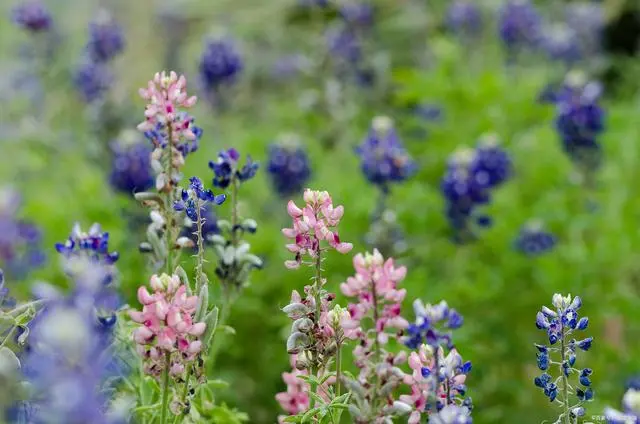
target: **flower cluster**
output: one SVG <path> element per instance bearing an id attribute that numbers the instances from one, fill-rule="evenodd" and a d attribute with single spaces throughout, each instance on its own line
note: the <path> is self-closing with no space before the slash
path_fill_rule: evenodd
<path id="1" fill-rule="evenodd" d="M 622 399 L 622 404 L 623 410 L 622 412 L 609 407 L 606 408 L 604 412 L 607 424 L 636 424 L 640 423 L 640 379 L 636 378 L 629 381 L 626 388 L 626 391 Z"/>
<path id="2" fill-rule="evenodd" d="M 172 71 L 168 76 L 165 72 L 155 74 L 154 78 L 149 82 L 147 88 L 140 89 L 139 93 L 142 98 L 148 101 L 145 111 L 145 121 L 138 125 L 138 129 L 153 143 L 152 165 L 158 173 L 156 180 L 156 188 L 160 191 L 172 191 L 180 177 L 178 170 L 184 165 L 184 159 L 188 154 L 197 150 L 198 141 L 202 134 L 202 130 L 194 125 L 194 119 L 180 108 L 191 108 L 198 99 L 194 96 L 188 97 L 186 90 L 186 79 Z"/>
<path id="3" fill-rule="evenodd" d="M 471 36 L 479 33 L 482 28 L 482 14 L 480 9 L 476 3 L 468 0 L 454 0 L 449 6 L 446 13 L 446 24 L 449 30 L 454 33 L 466 36 Z"/>
<path id="4" fill-rule="evenodd" d="M 240 182 L 244 182 L 249 180 L 255 176 L 259 166 L 258 162 L 253 162 L 250 156 L 248 156 L 245 164 L 241 167 L 239 166 L 240 154 L 235 148 L 231 148 L 220 152 L 216 161 L 210 161 L 209 166 L 214 172 L 213 185 L 224 189 L 228 187 L 235 181 Z"/>
<path id="5" fill-rule="evenodd" d="M 184 373 L 186 363 L 195 359 L 202 349 L 202 342 L 198 339 L 205 331 L 207 325 L 203 322 L 194 322 L 198 300 L 198 296 L 187 296 L 187 286 L 181 283 L 180 278 L 175 275 L 162 274 L 161 276 L 155 275 L 151 277 L 150 285 L 153 290 L 152 295 L 144 285 L 138 289 L 138 300 L 144 306 L 142 311 L 129 310 L 129 314 L 132 320 L 141 325 L 134 331 L 134 340 L 136 344 L 138 353 L 145 359 L 145 372 L 158 378 L 164 370 L 165 363 L 169 363 L 169 373 L 175 377 L 180 376 Z"/>
<path id="6" fill-rule="evenodd" d="M 111 86 L 114 79 L 112 72 L 108 65 L 113 58 L 123 51 L 125 46 L 123 30 L 110 13 L 105 10 L 100 10 L 96 18 L 89 23 L 89 39 L 85 48 L 85 55 L 81 60 L 74 73 L 73 80 L 76 87 L 85 102 L 90 103 L 101 99 Z"/>
<path id="7" fill-rule="evenodd" d="M 521 231 L 515 241 L 515 249 L 528 256 L 537 256 L 545 253 L 553 249 L 557 242 L 557 238 L 552 233 L 545 231 L 540 223 L 532 222 L 522 227 Z"/>
<path id="8" fill-rule="evenodd" d="M 509 0 L 501 8 L 499 14 L 499 34 L 502 41 L 508 50 L 512 53 L 522 49 L 536 47 L 539 43 L 542 31 L 542 19 L 535 5 L 528 0 Z"/>
<path id="9" fill-rule="evenodd" d="M 73 258 L 75 286 L 69 295 L 62 294 L 53 287 L 47 288 L 46 306 L 29 324 L 29 332 L 24 332 L 21 337 L 28 336 L 28 348 L 24 352 L 22 369 L 31 386 L 32 395 L 26 406 L 13 412 L 28 422 L 88 422 L 102 424 L 115 424 L 123 417 L 116 418 L 110 408 L 108 393 L 114 390 L 116 385 L 127 373 L 126 365 L 114 355 L 113 342 L 113 331 L 116 320 L 113 311 L 107 318 L 102 314 L 106 310 L 114 311 L 118 304 L 118 299 L 112 289 L 103 285 L 107 271 L 101 264 L 82 258 Z"/>
<path id="10" fill-rule="evenodd" d="M 128 131 L 123 133 L 119 139 L 111 144 L 111 149 L 113 153 L 112 167 L 109 179 L 111 186 L 115 189 L 123 193 L 131 195 L 134 193 L 144 191 L 152 187 L 154 182 L 150 161 L 151 149 L 147 144 L 138 142 L 135 131 L 131 132 Z"/>
<path id="11" fill-rule="evenodd" d="M 396 183 L 404 181 L 414 173 L 416 169 L 415 163 L 410 157 L 403 146 L 394 127 L 393 122 L 390 118 L 381 116 L 373 119 L 371 128 L 367 137 L 364 141 L 356 150 L 361 159 L 361 168 L 367 179 L 384 191 L 389 191 L 389 183 Z"/>
<path id="12" fill-rule="evenodd" d="M 386 351 L 384 347 L 388 342 L 390 336 L 397 339 L 408 325 L 407 321 L 400 316 L 401 303 L 406 294 L 406 290 L 396 288 L 406 275 L 406 267 L 395 267 L 393 258 L 385 260 L 378 251 L 374 250 L 373 254 L 368 253 L 355 255 L 353 262 L 357 274 L 340 285 L 343 295 L 357 299 L 357 303 L 348 304 L 348 316 L 343 317 L 340 323 L 347 337 L 357 339 L 357 344 L 353 352 L 355 364 L 360 370 L 357 380 L 348 382 L 348 386 L 358 386 L 359 390 L 353 390 L 355 403 L 351 409 L 352 417 L 359 423 L 381 422 L 403 412 L 387 406 L 393 404 L 393 390 L 402 384 L 405 375 L 397 366 L 406 361 L 406 352 L 400 352 L 396 354 Z"/>
<path id="13" fill-rule="evenodd" d="M 298 377 L 307 374 L 307 370 L 300 370 L 296 368 L 297 355 L 291 355 L 291 360 L 292 372 L 282 372 L 282 378 L 286 386 L 286 392 L 277 393 L 275 397 L 283 410 L 289 415 L 296 415 L 304 412 L 308 410 L 310 406 L 310 398 L 309 394 L 310 387 L 309 383 Z M 278 416 L 278 422 L 283 423 L 286 416 Z"/>
<path id="14" fill-rule="evenodd" d="M 234 41 L 227 37 L 222 38 L 211 38 L 206 40 L 204 50 L 201 56 L 199 65 L 200 79 L 207 93 L 212 94 L 222 86 L 234 83 L 243 70 L 244 66 L 243 60 Z"/>
<path id="15" fill-rule="evenodd" d="M 104 63 L 109 61 L 124 50 L 125 44 L 123 29 L 106 10 L 101 10 L 93 21 L 89 23 L 89 40 L 86 47 L 89 58 L 98 63 Z"/>
<path id="16" fill-rule="evenodd" d="M 78 222 L 73 227 L 70 235 L 67 241 L 63 243 L 56 243 L 55 249 L 66 258 L 74 257 L 84 257 L 103 265 L 113 265 L 119 258 L 118 252 L 109 252 L 109 232 L 102 232 L 100 224 L 94 223 L 87 232 L 83 232 Z"/>
<path id="17" fill-rule="evenodd" d="M 413 302 L 413 307 L 416 318 L 415 323 L 408 326 L 405 341 L 405 345 L 412 349 L 417 349 L 423 342 L 433 347 L 445 344 L 449 349 L 453 348 L 453 343 L 451 334 L 451 330 L 457 329 L 461 327 L 463 323 L 463 317 L 454 309 L 449 307 L 446 300 L 434 305 L 429 304 L 425 305 L 419 298 Z"/>
<path id="18" fill-rule="evenodd" d="M 191 177 L 189 181 L 190 183 L 188 190 L 182 190 L 181 199 L 174 203 L 174 210 L 179 211 L 185 211 L 188 218 L 195 222 L 199 221 L 199 216 L 206 203 L 214 203 L 218 205 L 222 204 L 226 198 L 226 194 L 214 195 L 212 191 L 205 189 L 201 180 L 197 177 Z"/>
<path id="19" fill-rule="evenodd" d="M 48 31 L 52 26 L 52 17 L 49 11 L 40 0 L 28 0 L 15 7 L 12 12 L 12 20 L 19 26 L 34 33 Z"/>
<path id="20" fill-rule="evenodd" d="M 293 227 L 281 230 L 287 238 L 294 240 L 294 243 L 288 244 L 286 249 L 295 254 L 295 260 L 289 260 L 285 262 L 286 268 L 294 269 L 299 267 L 302 262 L 304 256 L 308 254 L 312 258 L 317 260 L 323 249 L 321 245 L 322 240 L 327 241 L 329 246 L 344 254 L 349 252 L 353 247 L 352 243 L 341 242 L 337 231 L 331 229 L 338 226 L 344 212 L 343 206 L 334 207 L 332 199 L 328 192 L 305 189 L 304 196 L 305 205 L 301 210 L 293 201 L 289 201 L 287 208 L 288 213 L 293 220 Z"/>
<path id="21" fill-rule="evenodd" d="M 349 24 L 353 26 L 357 26 L 366 27 L 372 25 L 374 21 L 374 11 L 371 5 L 366 3 L 357 3 L 353 2 L 341 5 L 339 12 L 342 19 Z"/>
<path id="22" fill-rule="evenodd" d="M 268 151 L 269 155 L 267 166 L 267 170 L 274 188 L 277 193 L 282 196 L 288 196 L 299 193 L 303 190 L 311 174 L 308 155 L 299 143 L 295 136 L 283 137 L 278 143 L 271 144 Z"/>
<path id="23" fill-rule="evenodd" d="M 455 232 L 456 241 L 465 241 L 473 236 L 470 219 L 474 219 L 479 226 L 488 226 L 491 222 L 489 217 L 475 214 L 477 206 L 489 203 L 491 198 L 491 191 L 501 185 L 510 178 L 512 171 L 511 161 L 506 151 L 499 147 L 497 138 L 491 134 L 481 138 L 475 150 L 465 149 L 457 151 L 450 161 L 441 183 L 441 190 L 446 200 L 446 215 Z"/>
<path id="24" fill-rule="evenodd" d="M 448 354 L 444 356 L 444 348 L 440 346 L 434 347 L 423 343 L 417 352 L 412 352 L 408 361 L 412 373 L 405 377 L 405 383 L 411 386 L 411 395 L 400 395 L 400 401 L 412 406 L 413 410 L 408 420 L 409 424 L 420 424 L 421 415 L 427 413 L 432 417 L 439 416 L 441 420 L 453 412 L 449 407 L 454 406 L 462 409 L 457 410 L 465 420 L 459 421 L 463 423 L 471 422 L 470 413 L 472 406 L 471 398 L 465 398 L 466 390 L 465 382 L 466 376 L 471 369 L 470 361 L 463 362 L 462 358 L 455 348 L 450 350 Z"/>
<path id="25" fill-rule="evenodd" d="M 557 24 L 545 30 L 544 34 L 541 38 L 540 43 L 542 48 L 551 60 L 561 61 L 570 64 L 575 63 L 581 59 L 583 54 L 579 40 L 575 31 L 566 25 L 562 24 Z"/>
<path id="26" fill-rule="evenodd" d="M 601 50 L 602 37 L 606 21 L 604 8 L 602 4 L 593 2 L 581 2 L 577 3 L 571 3 L 566 6 L 566 20 L 567 26 L 575 32 L 579 42 L 581 51 L 587 56 L 593 56 Z"/>
<path id="27" fill-rule="evenodd" d="M 555 126 L 560 136 L 564 151 L 574 163 L 587 175 L 597 169 L 600 163 L 602 149 L 598 139 L 605 128 L 605 114 L 598 102 L 602 92 L 601 87 L 598 83 L 592 82 L 588 83 L 582 74 L 572 73 L 567 76 L 564 86 L 555 96 L 556 111 Z"/>
<path id="28" fill-rule="evenodd" d="M 21 278 L 30 270 L 41 266 L 45 260 L 45 256 L 41 248 L 41 230 L 31 222 L 21 219 L 17 216 L 21 205 L 21 199 L 18 192 L 8 187 L 0 187 L 0 259 L 7 272 L 14 278 Z"/>
<path id="29" fill-rule="evenodd" d="M 554 294 L 552 302 L 554 309 L 543 306 L 536 316 L 536 328 L 546 331 L 549 344 L 536 344 L 538 368 L 544 372 L 534 380 L 535 385 L 541 388 L 552 403 L 558 396 L 561 391 L 560 402 L 573 418 L 584 415 L 583 404 L 593 398 L 590 376 L 592 372 L 591 368 L 575 369 L 578 350 L 586 351 L 590 349 L 594 338 L 588 337 L 577 341 L 570 337 L 577 331 L 584 331 L 588 325 L 588 317 L 579 318 L 578 311 L 582 304 L 581 298 L 577 296 L 573 298 L 569 295 L 565 297 L 560 294 Z M 581 387 L 573 388 L 568 380 L 572 375 L 576 375 Z M 559 376 L 554 380 L 550 372 L 550 366 L 557 366 Z M 552 354 L 558 354 L 559 361 L 552 360 Z M 574 394 L 577 401 L 573 406 L 572 398 Z M 566 413 L 562 412 L 559 418 L 566 418 Z"/>

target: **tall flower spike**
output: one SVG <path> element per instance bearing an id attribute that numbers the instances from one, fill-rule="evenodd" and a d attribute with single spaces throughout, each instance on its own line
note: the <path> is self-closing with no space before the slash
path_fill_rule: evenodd
<path id="1" fill-rule="evenodd" d="M 357 339 L 357 344 L 353 351 L 355 362 L 360 371 L 356 381 L 347 382 L 347 385 L 359 385 L 363 391 L 353 390 L 354 401 L 350 409 L 354 422 L 359 423 L 384 422 L 394 416 L 401 415 L 404 411 L 388 407 L 394 403 L 392 392 L 403 383 L 404 374 L 398 366 L 406 360 L 405 352 L 395 354 L 384 349 L 390 337 L 398 339 L 409 323 L 400 316 L 401 303 L 406 294 L 406 290 L 396 288 L 406 275 L 406 267 L 396 267 L 392 258 L 385 260 L 378 251 L 374 250 L 373 254 L 368 253 L 355 255 L 353 262 L 356 274 L 340 285 L 343 294 L 358 301 L 347 306 L 349 314 L 341 319 L 341 324 L 347 337 Z"/>
<path id="2" fill-rule="evenodd" d="M 40 0 L 26 0 L 12 10 L 12 19 L 17 25 L 25 29 L 34 33 L 48 31 L 52 26 L 52 18 L 50 12 Z"/>
<path id="3" fill-rule="evenodd" d="M 113 154 L 113 159 L 111 173 L 109 179 L 111 186 L 115 189 L 125 194 L 132 195 L 137 192 L 142 192 L 152 187 L 154 182 L 150 161 L 151 149 L 146 143 L 141 143 L 139 139 L 140 137 L 136 131 L 130 130 L 122 133 L 118 140 L 111 143 L 111 147 Z"/>
<path id="4" fill-rule="evenodd" d="M 221 86 L 234 83 L 244 68 L 244 63 L 235 43 L 231 38 L 223 37 L 211 37 L 206 40 L 204 49 L 200 59 L 199 70 L 202 83 L 206 91 L 211 94 Z"/>
<path id="5" fill-rule="evenodd" d="M 454 0 L 448 7 L 446 17 L 446 24 L 449 30 L 456 34 L 463 36 L 468 37 L 478 34 L 482 28 L 482 14 L 480 8 L 475 2 L 466 0 Z"/>
<path id="6" fill-rule="evenodd" d="M 398 136 L 391 119 L 387 117 L 380 116 L 373 119 L 370 131 L 366 139 L 356 150 L 361 159 L 361 168 L 366 177 L 371 183 L 376 185 L 384 191 L 389 190 L 389 184 L 402 182 L 411 176 L 416 171 L 416 164 L 407 153 Z"/>
<path id="7" fill-rule="evenodd" d="M 542 19 L 534 4 L 527 0 L 508 0 L 501 8 L 499 14 L 499 35 L 502 41 L 511 54 L 516 53 L 520 50 L 528 48 L 535 48 L 539 43 L 542 31 Z"/>
<path id="8" fill-rule="evenodd" d="M 548 343 L 535 345 L 537 352 L 537 366 L 543 373 L 534 379 L 534 384 L 542 390 L 544 394 L 552 403 L 557 399 L 562 408 L 557 421 L 572 421 L 578 416 L 584 415 L 584 404 L 593 399 L 593 391 L 590 377 L 593 371 L 589 368 L 575 369 L 579 350 L 586 351 L 591 347 L 593 337 L 588 337 L 577 341 L 573 337 L 575 333 L 584 331 L 588 325 L 588 317 L 579 318 L 578 311 L 582 304 L 581 298 L 554 294 L 552 301 L 553 308 L 543 307 L 537 314 L 535 323 L 537 328 L 546 332 Z M 558 377 L 554 379 L 553 374 L 553 368 L 556 368 Z M 572 377 L 580 384 L 578 386 L 570 381 Z"/>
<path id="9" fill-rule="evenodd" d="M 297 136 L 293 135 L 287 135 L 282 137 L 275 143 L 270 145 L 268 149 L 269 157 L 267 165 L 267 170 L 274 188 L 277 193 L 282 196 L 290 196 L 302 192 L 311 174 L 308 155 L 300 144 Z"/>
<path id="10" fill-rule="evenodd" d="M 109 61 L 124 50 L 125 43 L 123 29 L 115 20 L 109 12 L 105 10 L 100 10 L 97 16 L 89 25 L 89 40 L 86 48 L 89 56 L 94 62 L 103 63 Z"/>
<path id="11" fill-rule="evenodd" d="M 548 252 L 555 247 L 557 240 L 555 236 L 552 233 L 545 231 L 541 224 L 537 222 L 530 222 L 522 227 L 522 228 L 514 243 L 517 250 L 527 256 L 538 256 Z"/>
<path id="12" fill-rule="evenodd" d="M 298 208 L 293 201 L 289 201 L 287 208 L 288 213 L 293 220 L 293 228 L 284 228 L 282 231 L 286 238 L 292 239 L 294 243 L 288 244 L 286 249 L 295 254 L 295 260 L 286 261 L 285 265 L 291 269 L 299 267 L 305 255 L 315 259 L 323 249 L 321 241 L 326 241 L 329 246 L 344 254 L 348 253 L 354 246 L 350 243 L 342 242 L 334 229 L 338 226 L 344 212 L 343 206 L 334 207 L 331 197 L 327 191 L 314 191 L 306 189 L 303 196 L 306 203 L 302 209 Z"/>

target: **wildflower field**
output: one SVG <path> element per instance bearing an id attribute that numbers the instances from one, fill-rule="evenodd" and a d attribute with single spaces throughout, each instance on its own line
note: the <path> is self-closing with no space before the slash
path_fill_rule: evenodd
<path id="1" fill-rule="evenodd" d="M 640 148 L 640 7 L 635 1 L 423 0 L 2 0 L 0 12 L 0 423 L 96 424 L 137 423 L 522 423 L 640 423 Z"/>

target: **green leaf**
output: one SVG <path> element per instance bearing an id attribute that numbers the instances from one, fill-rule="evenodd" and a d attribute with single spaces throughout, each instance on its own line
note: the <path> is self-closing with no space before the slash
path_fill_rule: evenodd
<path id="1" fill-rule="evenodd" d="M 326 401 L 319 395 L 317 393 L 309 392 L 309 394 L 316 402 L 317 403 L 323 406 L 326 405 Z"/>
<path id="2" fill-rule="evenodd" d="M 205 316 L 204 321 L 206 325 L 205 333 L 203 335 L 204 345 L 205 349 L 209 349 L 213 335 L 214 335 L 216 330 L 218 321 L 219 311 L 218 307 L 215 307 Z"/>
<path id="3" fill-rule="evenodd" d="M 310 384 L 315 385 L 319 385 L 319 381 L 316 376 L 310 375 L 297 375 L 297 379 L 298 378 Z"/>
<path id="4" fill-rule="evenodd" d="M 219 379 L 215 379 L 213 380 L 208 380 L 206 384 L 206 386 L 212 389 L 212 390 L 219 389 L 224 389 L 228 387 L 229 387 L 229 383 L 223 380 Z"/>
<path id="5" fill-rule="evenodd" d="M 145 377 L 139 386 L 140 390 L 140 399 L 143 406 L 151 404 L 154 398 L 156 393 L 160 393 L 160 388 L 155 380 L 150 377 Z"/>
<path id="6" fill-rule="evenodd" d="M 304 423 L 309 421 L 310 420 L 319 412 L 320 408 L 316 407 L 317 408 L 313 408 L 308 411 L 302 416 L 301 423 Z"/>
<path id="7" fill-rule="evenodd" d="M 296 415 L 297 416 L 288 416 L 282 421 L 286 422 L 295 423 L 299 423 L 300 421 L 300 417 Z"/>
<path id="8" fill-rule="evenodd" d="M 351 393 L 347 392 L 333 399 L 331 403 L 347 403 L 350 397 Z"/>
<path id="9" fill-rule="evenodd" d="M 236 334 L 236 330 L 232 327 L 227 325 L 220 325 L 218 328 L 223 332 L 230 335 L 234 335 Z"/>

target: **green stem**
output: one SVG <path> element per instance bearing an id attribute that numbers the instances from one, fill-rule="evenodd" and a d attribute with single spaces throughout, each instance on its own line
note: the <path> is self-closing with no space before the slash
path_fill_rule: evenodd
<path id="1" fill-rule="evenodd" d="M 561 332 L 561 356 L 560 371 L 562 376 L 563 388 L 563 396 L 564 416 L 563 416 L 565 424 L 570 424 L 569 404 L 568 389 L 568 378 L 564 372 L 562 364 L 566 361 L 565 342 L 565 330 L 564 325 L 562 325 Z"/>
<path id="2" fill-rule="evenodd" d="M 338 398 L 341 394 L 341 352 L 342 344 L 338 342 L 340 340 L 336 340 L 337 345 L 336 360 L 336 395 Z"/>
<path id="3" fill-rule="evenodd" d="M 203 219 L 201 215 L 201 202 L 198 198 L 197 203 L 197 250 L 198 248 L 197 256 L 196 279 L 196 286 L 195 291 L 198 295 L 200 293 L 201 276 L 203 272 L 204 254 L 203 231 Z"/>
<path id="4" fill-rule="evenodd" d="M 187 366 L 187 371 L 185 380 L 184 387 L 181 399 L 181 403 L 184 405 L 186 402 L 187 396 L 189 392 L 189 385 L 190 379 L 192 372 L 192 366 L 188 365 Z M 178 421 L 179 420 L 179 416 L 177 416 L 175 421 L 174 422 L 174 423 Z"/>
<path id="5" fill-rule="evenodd" d="M 371 281 L 372 303 L 373 316 L 373 320 L 374 330 L 377 329 L 377 324 L 379 317 L 377 299 L 376 282 L 372 277 Z M 376 372 L 376 377 L 375 388 L 371 402 L 374 409 L 375 410 L 377 399 L 378 392 L 380 388 L 380 379 Z M 381 349 L 379 341 L 376 333 L 374 344 L 375 348 L 375 359 L 376 363 L 380 363 L 381 355 Z"/>
<path id="6" fill-rule="evenodd" d="M 238 240 L 237 234 L 238 216 L 238 188 L 239 190 L 237 178 L 234 176 L 232 180 L 231 200 L 232 206 L 232 218 L 231 222 L 232 228 L 232 245 L 237 248 Z"/>
<path id="7" fill-rule="evenodd" d="M 169 393 L 169 370 L 171 362 L 171 353 L 166 351 L 165 356 L 165 366 L 163 372 L 163 391 L 162 395 L 161 416 L 161 424 L 166 424 L 167 412 Z"/>
<path id="8" fill-rule="evenodd" d="M 166 226 L 165 233 L 167 253 L 166 262 L 166 271 L 170 276 L 172 273 L 172 252 L 174 246 L 172 242 L 173 236 L 173 220 L 172 207 L 173 209 L 172 200 L 173 189 L 172 182 L 172 151 L 173 147 L 171 141 L 167 149 L 167 155 L 166 159 L 165 170 L 170 187 L 170 191 L 166 193 L 165 208 L 165 224 Z M 172 140 L 172 131 L 169 125 L 168 136 L 169 140 Z"/>
<path id="9" fill-rule="evenodd" d="M 313 289 L 315 304 L 315 314 L 314 318 L 315 324 L 318 324 L 320 320 L 321 310 L 321 289 L 322 279 L 321 275 L 322 249 L 319 248 L 317 254 L 315 264 L 314 291 Z M 319 368 L 317 365 L 318 360 L 317 353 L 314 351 L 311 371 L 314 376 L 319 378 Z M 312 394 L 317 392 L 317 385 L 312 382 L 311 387 Z M 315 405 L 315 400 L 312 404 Z"/>

